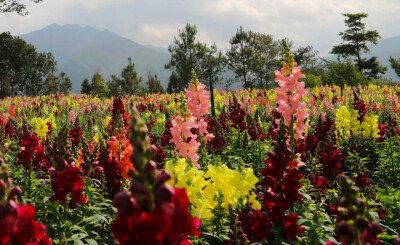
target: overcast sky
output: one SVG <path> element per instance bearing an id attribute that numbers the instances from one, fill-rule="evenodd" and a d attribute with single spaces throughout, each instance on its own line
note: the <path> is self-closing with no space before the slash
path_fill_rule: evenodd
<path id="1" fill-rule="evenodd" d="M 46 0 L 38 4 L 28 4 L 29 16 L 19 16 L 15 14 L 0 14 L 0 32 L 9 31 L 15 35 L 22 34 L 41 29 L 53 23 L 61 25 L 68 24 L 90 25 L 101 30 L 107 29 L 139 43 L 165 47 L 172 43 L 173 38 L 186 23 L 195 24 L 198 29 L 198 39 L 209 44 L 215 42 L 224 52 L 229 46 L 229 40 L 235 33 L 238 27 L 242 26 L 246 30 L 271 34 L 276 38 L 286 37 L 294 40 L 296 46 L 311 45 L 320 51 L 320 55 L 327 55 L 332 46 L 340 43 L 339 32 L 345 30 L 343 13 L 367 12 L 369 16 L 365 21 L 367 30 L 378 30 L 383 38 L 400 36 L 400 0 Z"/>

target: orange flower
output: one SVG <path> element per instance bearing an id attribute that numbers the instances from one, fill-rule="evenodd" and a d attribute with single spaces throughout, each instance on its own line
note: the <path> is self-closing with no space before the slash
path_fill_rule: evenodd
<path id="1" fill-rule="evenodd" d="M 7 119 L 5 113 L 3 113 L 1 114 L 0 123 L 1 123 L 0 126 L 1 124 L 6 125 L 7 123 Z"/>
<path id="2" fill-rule="evenodd" d="M 16 113 L 15 108 L 14 106 L 9 106 L 9 108 L 8 112 L 10 116 L 10 119 L 11 117 L 14 121 L 16 117 Z"/>
<path id="3" fill-rule="evenodd" d="M 134 168 L 130 160 L 130 157 L 133 153 L 133 148 L 129 141 L 130 140 L 126 140 L 123 147 L 123 151 L 121 153 L 121 161 L 119 162 L 119 166 L 121 171 L 121 175 L 126 179 L 128 178 L 128 175 L 127 174 L 129 169 L 133 169 Z"/>

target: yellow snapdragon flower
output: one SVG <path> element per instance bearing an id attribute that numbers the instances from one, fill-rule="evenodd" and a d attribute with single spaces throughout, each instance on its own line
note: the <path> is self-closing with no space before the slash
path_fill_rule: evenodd
<path id="1" fill-rule="evenodd" d="M 261 208 L 260 204 L 256 199 L 256 193 L 249 194 L 251 190 L 255 188 L 255 186 L 258 181 L 251 168 L 245 168 L 241 170 L 234 170 L 230 169 L 225 165 L 221 165 L 217 166 L 209 165 L 206 172 L 188 165 L 185 159 L 178 159 L 176 160 L 170 160 L 165 163 L 165 169 L 171 173 L 172 179 L 168 182 L 177 187 L 186 189 L 191 205 L 191 211 L 192 215 L 200 217 L 202 220 L 207 222 L 212 216 L 211 210 L 218 205 L 218 197 L 222 198 L 222 206 L 227 212 L 230 204 L 235 208 L 241 200 L 245 205 L 247 197 L 252 202 L 254 208 Z"/>

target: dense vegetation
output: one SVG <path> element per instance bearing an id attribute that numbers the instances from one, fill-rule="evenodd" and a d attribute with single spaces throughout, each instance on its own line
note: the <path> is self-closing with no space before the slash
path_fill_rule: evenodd
<path id="1" fill-rule="evenodd" d="M 304 76 L 286 48 L 282 70 L 275 72 L 278 86 L 275 90 L 245 90 L 230 92 L 214 90 L 216 118 L 210 116 L 209 93 L 193 73 L 189 87 L 184 94 L 161 94 L 141 96 L 118 96 L 110 99 L 84 95 L 55 95 L 36 97 L 10 97 L 2 99 L 0 107 L 0 143 L 1 169 L 0 238 L 3 244 L 32 242 L 38 244 L 111 244 L 116 241 L 122 244 L 248 244 L 260 242 L 267 244 L 390 244 L 399 242 L 399 189 L 400 179 L 398 111 L 400 87 L 384 85 L 354 86 L 326 86 L 309 89 L 300 81 Z"/>

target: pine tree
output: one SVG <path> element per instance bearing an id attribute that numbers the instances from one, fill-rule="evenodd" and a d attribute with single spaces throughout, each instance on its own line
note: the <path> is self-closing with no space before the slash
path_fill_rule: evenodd
<path id="1" fill-rule="evenodd" d="M 345 19 L 345 23 L 348 29 L 343 32 L 340 32 L 339 36 L 341 36 L 343 43 L 339 45 L 333 47 L 331 53 L 336 54 L 344 58 L 354 57 L 354 61 L 357 68 L 360 72 L 364 73 L 367 77 L 372 78 L 377 78 L 380 74 L 384 74 L 386 70 L 386 67 L 381 66 L 377 60 L 375 56 L 368 59 L 362 57 L 362 53 L 368 53 L 370 50 L 367 45 L 370 43 L 377 44 L 380 37 L 379 33 L 376 30 L 370 31 L 365 30 L 365 23 L 362 22 L 362 19 L 368 17 L 368 14 L 364 13 L 360 13 L 352 14 L 347 13 L 342 15 L 348 19 Z"/>

